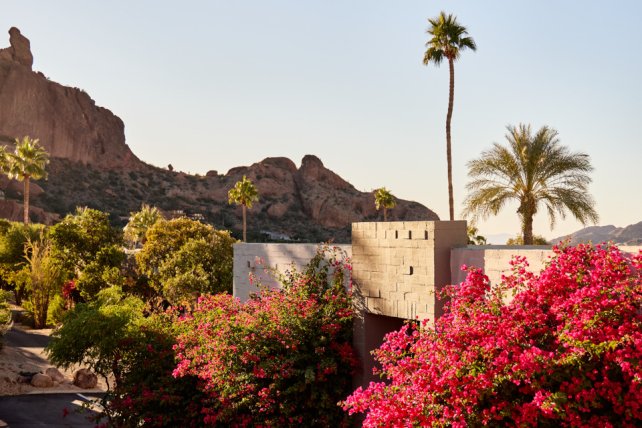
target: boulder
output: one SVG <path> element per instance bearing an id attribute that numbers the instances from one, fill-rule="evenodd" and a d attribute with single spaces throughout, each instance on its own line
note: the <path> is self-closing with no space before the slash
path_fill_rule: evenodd
<path id="1" fill-rule="evenodd" d="M 45 374 L 47 375 L 55 382 L 61 383 L 65 381 L 65 376 L 56 368 L 52 367 L 45 369 Z"/>
<path id="2" fill-rule="evenodd" d="M 35 387 L 42 388 L 49 388 L 55 385 L 51 377 L 45 374 L 40 373 L 36 373 L 32 378 L 31 381 L 31 385 Z"/>
<path id="3" fill-rule="evenodd" d="M 96 387 L 97 383 L 97 376 L 89 370 L 84 368 L 78 370 L 74 373 L 74 377 L 73 384 L 78 387 L 82 389 L 92 389 Z"/>

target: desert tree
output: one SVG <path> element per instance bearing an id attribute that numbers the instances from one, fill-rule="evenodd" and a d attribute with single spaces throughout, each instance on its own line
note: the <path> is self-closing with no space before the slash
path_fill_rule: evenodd
<path id="1" fill-rule="evenodd" d="M 29 136 L 25 136 L 20 142 L 19 138 L 15 140 L 16 145 L 14 153 L 6 153 L 7 164 L 6 166 L 9 177 L 24 182 L 24 224 L 29 223 L 29 209 L 30 181 L 46 178 L 47 174 L 45 168 L 49 161 L 49 157 L 46 151 L 39 143 L 38 139 L 32 140 Z"/>
<path id="2" fill-rule="evenodd" d="M 375 207 L 377 211 L 383 208 L 384 221 L 387 221 L 387 210 L 396 207 L 396 200 L 393 194 L 389 190 L 384 187 L 380 187 L 382 188 L 375 189 L 374 194 L 375 203 Z"/>
<path id="3" fill-rule="evenodd" d="M 243 238 L 243 242 L 247 242 L 246 229 L 246 210 L 251 208 L 253 203 L 259 199 L 257 190 L 253 183 L 244 174 L 242 180 L 238 181 L 233 188 L 228 191 L 228 200 L 229 204 L 242 205 Z"/>

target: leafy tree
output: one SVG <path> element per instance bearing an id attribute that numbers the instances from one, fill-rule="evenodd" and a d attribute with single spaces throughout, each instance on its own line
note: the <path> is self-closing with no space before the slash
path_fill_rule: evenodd
<path id="1" fill-rule="evenodd" d="M 558 215 L 564 218 L 566 209 L 584 225 L 589 221 L 597 223 L 598 215 L 594 208 L 594 202 L 588 191 L 588 185 L 591 181 L 588 173 L 593 170 L 587 154 L 570 152 L 567 147 L 561 145 L 554 129 L 544 126 L 533 135 L 530 125 L 521 124 L 517 127 L 509 126 L 507 136 L 508 148 L 495 143 L 492 149 L 482 153 L 481 158 L 468 162 L 469 176 L 473 180 L 466 185 L 469 193 L 465 201 L 464 216 L 472 215 L 474 219 L 487 217 L 491 214 L 496 215 L 507 202 L 513 200 L 519 203 L 517 213 L 522 222 L 523 241 L 525 245 L 533 245 L 533 219 L 541 203 L 547 210 L 552 228 Z"/>
<path id="2" fill-rule="evenodd" d="M 135 255 L 140 271 L 149 278 L 152 287 L 164 298 L 174 304 L 180 303 L 183 299 L 193 300 L 196 295 L 207 293 L 231 292 L 232 286 L 233 252 L 232 246 L 236 242 L 227 231 L 219 231 L 208 225 L 186 218 L 168 220 L 160 220 L 149 229 L 146 235 L 147 239 L 140 252 Z"/>
<path id="3" fill-rule="evenodd" d="M 145 303 L 137 297 L 123 294 L 121 288 L 116 285 L 99 291 L 92 302 L 80 303 L 66 316 L 63 325 L 52 333 L 52 339 L 47 348 L 50 360 L 54 365 L 66 368 L 78 364 L 89 367 L 96 373 L 108 379 L 112 374 L 117 384 L 123 373 L 123 368 L 119 363 L 123 339 L 132 339 L 139 337 L 140 327 L 143 322 Z"/>
<path id="4" fill-rule="evenodd" d="M 30 308 L 33 314 L 34 320 L 34 327 L 38 329 L 46 326 L 48 310 L 50 301 L 62 287 L 64 280 L 64 271 L 59 261 L 52 257 L 51 246 L 49 242 L 45 240 L 29 242 L 25 254 L 28 264 L 23 268 L 26 274 L 25 276 L 28 280 L 29 298 Z"/>
<path id="5" fill-rule="evenodd" d="M 253 202 L 258 201 L 258 191 L 252 182 L 245 176 L 243 176 L 242 180 L 237 182 L 233 188 L 228 191 L 228 200 L 229 204 L 235 203 L 234 204 L 242 206 L 243 226 L 243 241 L 247 243 L 246 224 L 246 209 L 251 209 Z"/>
<path id="6" fill-rule="evenodd" d="M 375 207 L 377 211 L 383 207 L 384 221 L 387 221 L 387 209 L 393 209 L 396 205 L 396 200 L 394 196 L 391 192 L 384 187 L 375 189 L 374 194 L 375 203 Z"/>
<path id="7" fill-rule="evenodd" d="M 2 288 L 13 291 L 15 300 L 18 305 L 22 305 L 22 300 L 29 291 L 25 288 L 26 283 L 19 273 L 27 263 L 25 256 L 28 252 L 28 243 L 37 241 L 44 235 L 44 225 L 40 224 L 27 224 L 16 222 L 0 221 L 0 279 Z"/>
<path id="8" fill-rule="evenodd" d="M 54 256 L 59 259 L 64 267 L 69 279 L 76 278 L 76 286 L 83 299 L 92 299 L 99 290 L 110 285 L 120 285 L 122 279 L 119 274 L 125 255 L 122 249 L 122 237 L 120 231 L 110 225 L 108 214 L 89 208 L 78 208 L 74 215 L 69 214 L 60 222 L 50 228 L 49 235 L 52 242 Z"/>
<path id="9" fill-rule="evenodd" d="M 49 161 L 48 154 L 43 147 L 38 144 L 38 139 L 33 140 L 26 135 L 22 141 L 16 138 L 16 145 L 14 153 L 7 153 L 8 167 L 8 173 L 9 177 L 24 182 L 24 224 L 29 223 L 29 210 L 30 180 L 32 179 L 37 180 L 48 177 L 45 168 Z"/>
<path id="10" fill-rule="evenodd" d="M 479 234 L 477 227 L 472 224 L 471 224 L 467 226 L 468 244 L 471 245 L 486 245 L 487 241 L 485 237 Z"/>
<path id="11" fill-rule="evenodd" d="M 555 255 L 539 275 L 530 273 L 524 258 L 514 258 L 512 274 L 505 275 L 504 283 L 491 286 L 487 277 L 478 269 L 471 268 L 464 283 L 446 288 L 444 295 L 450 302 L 445 314 L 432 325 L 427 323 L 418 328 L 411 323 L 387 335 L 383 345 L 373 353 L 380 364 L 383 381 L 371 383 L 366 389 L 358 388 L 343 405 L 352 413 L 365 413 L 364 427 L 399 426 L 480 427 L 634 427 L 642 424 L 642 317 L 642 254 L 626 256 L 615 247 L 581 245 L 576 247 L 555 248 Z M 504 301 L 511 293 L 514 297 L 509 304 Z"/>
<path id="12" fill-rule="evenodd" d="M 424 66 L 433 63 L 438 67 L 445 58 L 448 62 L 450 75 L 449 96 L 449 101 L 446 122 L 447 156 L 448 187 L 449 197 L 449 210 L 450 220 L 454 221 L 454 202 L 452 176 L 451 126 L 451 122 L 454 98 L 454 62 L 459 58 L 461 51 L 467 49 L 476 50 L 476 45 L 473 39 L 469 37 L 466 27 L 459 25 L 455 16 L 451 14 L 447 15 L 442 11 L 439 16 L 433 19 L 429 19 L 430 26 L 426 32 L 432 37 L 426 44 L 427 48 L 423 60 Z"/>
<path id="13" fill-rule="evenodd" d="M 523 236 L 517 236 L 513 238 L 509 238 L 506 243 L 506 245 L 516 245 L 514 246 L 524 245 L 524 243 Z M 539 235 L 534 235 L 533 237 L 533 241 L 532 245 L 549 245 L 548 241 L 543 236 Z"/>
<path id="14" fill-rule="evenodd" d="M 135 244 L 139 242 L 144 244 L 146 231 L 163 217 L 158 208 L 143 204 L 140 211 L 131 213 L 129 221 L 125 227 L 124 234 L 125 239 Z"/>

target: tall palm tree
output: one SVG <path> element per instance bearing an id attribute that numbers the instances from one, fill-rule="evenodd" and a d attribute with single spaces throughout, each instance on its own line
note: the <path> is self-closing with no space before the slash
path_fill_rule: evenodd
<path id="1" fill-rule="evenodd" d="M 377 211 L 383 207 L 384 221 L 387 221 L 387 209 L 393 209 L 396 205 L 396 199 L 392 193 L 384 187 L 375 189 L 374 194 L 375 203 L 375 207 Z"/>
<path id="2" fill-rule="evenodd" d="M 228 204 L 242 205 L 243 225 L 243 242 L 247 242 L 246 231 L 246 210 L 252 207 L 253 202 L 258 201 L 258 191 L 252 182 L 244 174 L 242 180 L 238 181 L 233 188 L 228 191 Z"/>
<path id="3" fill-rule="evenodd" d="M 438 17 L 433 19 L 429 19 L 430 26 L 427 31 L 432 37 L 426 44 L 427 48 L 423 60 L 424 65 L 428 65 L 433 62 L 438 67 L 445 58 L 448 62 L 450 75 L 449 96 L 449 101 L 446 122 L 447 158 L 448 189 L 449 199 L 449 210 L 450 220 L 454 221 L 454 202 L 452 176 L 451 124 L 454 99 L 454 62 L 460 57 L 460 52 L 466 49 L 476 50 L 476 46 L 475 42 L 468 34 L 466 27 L 459 25 L 455 16 L 451 14 L 447 15 L 442 11 Z"/>
<path id="4" fill-rule="evenodd" d="M 16 145 L 14 153 L 7 153 L 8 165 L 8 177 L 24 182 L 24 223 L 29 224 L 29 205 L 30 179 L 36 180 L 46 178 L 47 174 L 45 168 L 49 161 L 48 153 L 39 143 L 38 139 L 32 140 L 29 136 L 25 136 L 21 142 L 17 137 L 15 141 Z"/>
<path id="5" fill-rule="evenodd" d="M 582 224 L 598 222 L 598 215 L 594 208 L 594 202 L 588 191 L 588 186 L 591 180 L 588 174 L 593 169 L 587 154 L 570 152 L 567 147 L 560 145 L 557 131 L 546 126 L 542 127 L 533 136 L 530 125 L 521 124 L 517 127 L 508 126 L 507 147 L 495 143 L 492 149 L 483 152 L 481 158 L 468 162 L 469 176 L 473 180 L 466 185 L 469 193 L 465 201 L 464 216 L 473 215 L 473 219 L 486 218 L 491 214 L 496 215 L 507 202 L 513 200 L 519 203 L 517 213 L 521 220 L 524 245 L 533 245 L 533 218 L 541 204 L 546 208 L 553 229 L 557 214 L 564 220 L 567 209 Z"/>

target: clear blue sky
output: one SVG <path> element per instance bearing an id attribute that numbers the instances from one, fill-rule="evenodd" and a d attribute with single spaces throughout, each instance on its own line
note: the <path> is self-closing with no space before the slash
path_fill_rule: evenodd
<path id="1" fill-rule="evenodd" d="M 557 128 L 562 144 L 589 154 L 595 167 L 591 189 L 603 225 L 624 226 L 642 220 L 641 172 L 642 164 L 642 3 L 638 1 L 428 1 L 138 1 L 4 0 L 0 17 L 0 47 L 8 46 L 8 27 L 17 26 L 31 41 L 35 67 L 56 82 L 85 89 L 100 105 L 108 108 L 125 121 L 127 142 L 139 158 L 149 163 L 195 173 L 248 165 L 269 156 L 287 156 L 299 164 L 304 154 L 315 154 L 331 169 L 365 192 L 384 185 L 398 197 L 419 201 L 447 219 L 445 125 L 448 91 L 448 68 L 422 65 L 427 19 L 443 10 L 455 14 L 477 42 L 478 52 L 465 52 L 456 66 L 455 106 L 453 120 L 453 153 L 456 212 L 461 211 L 468 162 L 496 142 L 504 142 L 505 126 L 521 122 Z M 478 224 L 482 234 L 518 233 L 516 206 L 508 206 L 500 215 Z M 552 232 L 544 212 L 536 217 L 535 232 L 550 238 L 582 227 L 573 220 L 561 221 Z"/>

